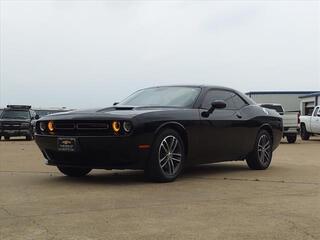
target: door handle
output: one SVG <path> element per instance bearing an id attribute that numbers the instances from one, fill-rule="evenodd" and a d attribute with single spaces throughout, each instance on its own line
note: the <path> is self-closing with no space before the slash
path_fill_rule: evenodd
<path id="1" fill-rule="evenodd" d="M 242 115 L 240 113 L 236 113 L 236 117 L 240 119 L 242 118 Z"/>

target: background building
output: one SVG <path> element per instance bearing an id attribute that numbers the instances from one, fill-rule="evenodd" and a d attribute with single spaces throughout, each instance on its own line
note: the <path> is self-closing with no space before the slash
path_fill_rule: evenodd
<path id="1" fill-rule="evenodd" d="M 285 111 L 292 112 L 299 112 L 301 107 L 300 100 L 301 102 L 301 96 L 308 96 L 312 94 L 316 93 L 316 91 L 255 91 L 251 92 L 245 93 L 256 102 L 259 103 L 277 103 L 282 105 L 285 110 Z"/>
<path id="2" fill-rule="evenodd" d="M 320 92 L 316 92 L 316 93 L 307 94 L 302 96 L 300 96 L 300 104 L 301 114 L 304 115 L 311 115 L 315 106 L 320 105 Z"/>

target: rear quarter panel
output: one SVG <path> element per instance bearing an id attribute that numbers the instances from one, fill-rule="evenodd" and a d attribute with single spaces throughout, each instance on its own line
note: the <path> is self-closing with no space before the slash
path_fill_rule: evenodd
<path id="1" fill-rule="evenodd" d="M 256 105 L 252 105 L 248 107 L 244 110 L 251 116 L 251 118 L 248 125 L 252 128 L 252 131 L 248 131 L 249 136 L 248 136 L 246 148 L 253 149 L 255 141 L 259 131 L 263 128 L 270 129 L 272 130 L 273 145 L 273 149 L 275 149 L 279 146 L 283 133 L 283 121 L 280 115 L 276 112 L 272 110 L 266 109 Z"/>

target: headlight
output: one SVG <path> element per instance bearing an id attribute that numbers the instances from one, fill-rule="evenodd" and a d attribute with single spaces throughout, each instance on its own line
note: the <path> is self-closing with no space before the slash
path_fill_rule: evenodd
<path id="1" fill-rule="evenodd" d="M 126 130 L 124 131 L 128 133 L 131 132 L 131 131 L 133 127 L 131 122 L 129 122 L 125 121 L 124 123 L 123 121 L 123 129 Z"/>
<path id="2" fill-rule="evenodd" d="M 54 125 L 53 121 L 49 121 L 47 126 L 48 126 L 49 131 L 52 131 L 50 132 L 54 131 Z"/>
<path id="3" fill-rule="evenodd" d="M 113 121 L 112 124 L 112 128 L 115 133 L 119 133 L 120 129 L 121 129 L 121 125 L 120 122 L 116 121 Z"/>
<path id="4" fill-rule="evenodd" d="M 46 122 L 40 122 L 40 125 L 39 126 L 41 131 L 45 131 L 47 127 L 47 126 Z"/>

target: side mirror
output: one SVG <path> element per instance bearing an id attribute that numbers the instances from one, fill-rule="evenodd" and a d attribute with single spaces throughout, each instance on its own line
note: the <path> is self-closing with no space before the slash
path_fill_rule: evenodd
<path id="1" fill-rule="evenodd" d="M 222 100 L 214 100 L 216 101 L 212 102 L 212 108 L 217 109 L 222 109 L 226 108 L 226 102 Z"/>
<path id="2" fill-rule="evenodd" d="M 118 105 L 120 103 L 118 102 L 114 102 L 113 105 L 114 106 Z"/>
<path id="3" fill-rule="evenodd" d="M 40 117 L 37 113 L 34 118 L 36 119 L 34 120 L 38 120 Z"/>
<path id="4" fill-rule="evenodd" d="M 210 113 L 211 115 L 215 109 L 224 109 L 226 106 L 226 102 L 222 100 L 214 100 L 216 101 L 212 102 L 211 107 L 208 111 L 202 112 L 202 117 L 206 117 L 205 118 L 209 117 Z"/>

